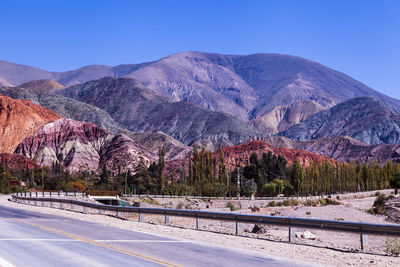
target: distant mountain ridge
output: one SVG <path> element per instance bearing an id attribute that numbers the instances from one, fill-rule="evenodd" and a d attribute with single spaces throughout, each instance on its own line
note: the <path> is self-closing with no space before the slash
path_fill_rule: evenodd
<path id="1" fill-rule="evenodd" d="M 102 78 L 108 76 L 116 78 L 121 77 L 130 77 L 139 81 L 146 87 L 176 102 L 182 101 L 192 103 L 204 108 L 228 113 L 243 120 L 249 120 L 261 117 L 277 106 L 289 105 L 297 102 L 314 101 L 326 109 L 347 99 L 363 96 L 371 96 L 380 98 L 400 109 L 400 100 L 391 98 L 376 91 L 344 74 L 312 61 L 302 58 L 293 56 L 276 54 L 226 55 L 197 52 L 182 52 L 151 62 L 139 64 L 126 64 L 113 67 L 101 65 L 91 65 L 65 72 L 47 72 L 36 68 L 0 61 L 0 83 L 16 86 L 32 80 L 45 79 L 52 79 L 67 87 L 72 85 Z"/>
<path id="2" fill-rule="evenodd" d="M 311 116 L 307 119 L 295 125 L 284 131 L 279 133 L 280 136 L 284 136 L 296 140 L 311 140 L 325 137 L 342 136 L 350 136 L 364 143 L 373 145 L 382 143 L 391 144 L 400 144 L 400 113 L 391 105 L 379 99 L 370 97 L 360 97 L 345 101 L 327 110 L 322 111 Z"/>

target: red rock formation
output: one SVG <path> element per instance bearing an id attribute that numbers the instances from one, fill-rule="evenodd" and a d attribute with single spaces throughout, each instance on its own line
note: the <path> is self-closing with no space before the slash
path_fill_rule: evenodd
<path id="1" fill-rule="evenodd" d="M 287 148 L 276 148 L 263 141 L 251 141 L 243 144 L 222 148 L 224 155 L 225 163 L 229 171 L 232 171 L 238 163 L 242 166 L 248 165 L 251 154 L 255 152 L 261 160 L 261 158 L 263 153 L 268 153 L 270 150 L 273 154 L 282 156 L 288 161 L 287 166 L 290 166 L 294 161 L 296 156 L 302 166 L 307 166 L 313 162 L 321 163 L 325 161 L 334 162 L 334 160 L 330 158 L 312 153 L 307 151 Z M 173 160 L 166 163 L 165 176 L 172 175 L 175 179 L 179 179 L 182 166 L 183 160 Z M 219 151 L 214 151 L 213 155 L 218 163 L 219 158 Z M 188 173 L 188 159 L 185 160 L 184 164 L 186 173 Z"/>
<path id="2" fill-rule="evenodd" d="M 32 169 L 39 168 L 39 167 L 36 163 L 24 156 L 19 154 L 15 154 L 1 153 L 0 156 L 0 163 L 3 167 L 8 169 L 9 170 L 19 170 L 21 169 L 25 171 L 27 166 L 29 168 L 27 169 Z"/>
<path id="3" fill-rule="evenodd" d="M 306 151 L 286 148 L 277 148 L 269 145 L 269 144 L 262 141 L 252 141 L 247 143 L 228 147 L 222 149 L 224 156 L 226 165 L 230 171 L 238 164 L 242 165 L 248 165 L 251 154 L 254 152 L 261 158 L 263 153 L 267 153 L 270 151 L 274 154 L 283 156 L 287 161 L 289 166 L 293 163 L 296 157 L 300 162 L 304 166 L 308 166 L 312 162 L 318 162 L 329 161 L 333 162 L 333 160 L 329 158 Z M 218 152 L 214 152 L 215 157 L 219 158 Z"/>
<path id="4" fill-rule="evenodd" d="M 26 137 L 34 133 L 38 130 L 45 124 L 61 118 L 57 113 L 26 100 L 17 100 L 4 96 L 0 96 L 0 153 L 12 153 L 19 143 Z"/>

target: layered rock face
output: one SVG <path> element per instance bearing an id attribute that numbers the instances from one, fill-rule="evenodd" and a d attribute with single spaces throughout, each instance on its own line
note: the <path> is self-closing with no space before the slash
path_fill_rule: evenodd
<path id="1" fill-rule="evenodd" d="M 400 144 L 400 115 L 396 109 L 379 99 L 368 97 L 361 97 L 345 101 L 327 110 L 315 114 L 304 121 L 294 126 L 283 132 L 279 133 L 279 135 L 298 140 L 307 140 L 316 139 L 324 137 L 343 136 L 349 136 L 367 144 L 378 144 L 382 143 L 391 144 Z"/>
<path id="2" fill-rule="evenodd" d="M 101 109 L 91 105 L 72 99 L 55 94 L 44 92 L 40 90 L 32 90 L 20 87 L 0 87 L 0 94 L 16 99 L 24 100 L 25 99 L 54 111 L 62 117 L 80 121 L 90 122 L 95 124 L 104 129 L 113 133 L 117 133 L 121 128 L 118 123 L 114 121 L 108 113 Z"/>
<path id="3" fill-rule="evenodd" d="M 128 78 L 121 78 L 117 79 L 109 78 L 102 78 L 104 79 L 89 82 L 62 90 L 59 93 L 64 95 L 89 104 L 94 105 L 107 111 L 120 125 L 133 132 L 148 132 L 161 131 L 175 138 L 186 145 L 190 145 L 197 140 L 209 140 L 214 144 L 226 144 L 230 145 L 242 143 L 262 134 L 246 123 L 225 113 L 209 111 L 185 102 L 172 102 L 165 98 L 149 90 L 136 81 Z"/>
<path id="4" fill-rule="evenodd" d="M 50 166 L 56 162 L 64 166 L 68 171 L 73 172 L 84 170 L 99 170 L 105 163 L 107 168 L 113 170 L 116 168 L 124 169 L 129 168 L 133 169 L 135 165 L 139 162 L 138 155 L 141 154 L 147 164 L 150 164 L 149 153 L 142 153 L 142 150 L 130 139 L 121 135 L 115 136 L 91 123 L 74 121 L 69 119 L 61 119 L 51 123 L 47 124 L 40 129 L 37 133 L 28 137 L 16 148 L 15 152 L 24 155 L 29 158 L 35 160 L 38 164 Z M 130 159 L 123 163 L 123 158 Z"/>
<path id="5" fill-rule="evenodd" d="M 17 100 L 4 96 L 0 95 L 0 153 L 12 153 L 19 143 L 26 137 L 34 133 L 47 123 L 57 120 L 61 118 L 57 113 L 25 100 Z"/>

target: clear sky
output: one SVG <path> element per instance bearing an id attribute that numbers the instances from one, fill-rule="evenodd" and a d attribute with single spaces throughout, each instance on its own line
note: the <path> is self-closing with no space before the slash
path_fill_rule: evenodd
<path id="1" fill-rule="evenodd" d="M 65 0 L 29 0 L 25 1 L 13 0 L 0 0 L 0 59 L 34 66 L 48 70 L 64 71 L 91 64 L 117 65 L 123 63 L 139 63 L 158 59 L 173 53 L 184 51 L 200 51 L 230 54 L 273 53 L 289 54 L 304 57 L 318 62 L 345 73 L 375 89 L 393 97 L 400 98 L 400 0 L 330 0 L 262 1 L 240 0 L 180 0 L 145 0 L 141 1 L 127 0 Z"/>

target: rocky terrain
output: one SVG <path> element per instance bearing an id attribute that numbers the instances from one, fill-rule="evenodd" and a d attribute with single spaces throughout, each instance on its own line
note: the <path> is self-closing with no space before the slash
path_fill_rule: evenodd
<path id="1" fill-rule="evenodd" d="M 82 170 L 92 170 L 96 171 L 105 166 L 110 170 L 118 170 L 116 169 L 126 170 L 126 168 L 134 169 L 142 156 L 147 165 L 149 165 L 153 155 L 140 147 L 129 138 L 122 135 L 115 136 L 91 123 L 74 121 L 69 119 L 61 119 L 52 123 L 46 124 L 36 133 L 24 139 L 22 143 L 16 148 L 15 153 L 24 155 L 30 159 L 34 160 L 40 165 L 50 166 L 54 163 L 62 164 L 67 170 L 72 172 Z"/>
<path id="2" fill-rule="evenodd" d="M 276 106 L 270 111 L 259 117 L 255 119 L 251 120 L 251 124 L 255 127 L 261 131 L 266 134 L 272 135 L 285 130 L 303 121 L 312 115 L 316 113 L 325 109 L 321 105 L 314 101 L 306 101 L 304 102 L 297 102 L 289 105 L 281 106 Z"/>
<path id="3" fill-rule="evenodd" d="M 361 97 L 345 101 L 327 110 L 322 111 L 313 115 L 299 124 L 293 126 L 287 130 L 279 133 L 279 135 L 298 140 L 307 140 L 316 139 L 324 137 L 343 136 L 349 136 L 367 144 L 378 144 L 382 143 L 391 144 L 400 144 L 400 113 L 392 106 L 379 99 L 370 97 Z"/>
<path id="4" fill-rule="evenodd" d="M 16 99 L 24 100 L 25 99 L 54 111 L 62 117 L 68 118 L 79 121 L 84 121 L 93 123 L 104 129 L 113 133 L 118 132 L 121 128 L 118 123 L 114 121 L 108 113 L 101 109 L 91 105 L 72 99 L 64 97 L 60 95 L 44 92 L 41 89 L 35 90 L 26 89 L 21 87 L 4 87 L 0 86 L 0 94 Z"/>
<path id="5" fill-rule="evenodd" d="M 215 112 L 200 108 L 192 104 L 184 102 L 172 102 L 166 98 L 151 91 L 135 80 L 128 78 L 121 78 L 115 79 L 107 77 L 102 79 L 67 88 L 58 92 L 63 95 L 98 107 L 106 111 L 123 127 L 133 132 L 148 132 L 161 131 L 169 135 L 183 143 L 189 145 L 198 140 L 209 140 L 218 146 L 227 144 L 229 145 L 242 143 L 262 134 L 246 123 L 237 119 L 230 115 L 220 112 Z"/>
<path id="6" fill-rule="evenodd" d="M 54 121 L 61 118 L 58 114 L 48 109 L 42 107 L 26 100 L 15 100 L 9 97 L 0 95 L 0 153 L 12 153 L 19 143 L 26 137 L 34 133 L 47 123 Z"/>
<path id="7" fill-rule="evenodd" d="M 63 86 L 56 81 L 52 80 L 35 80 L 19 85 L 19 87 L 20 87 L 35 91 L 46 92 L 52 93 L 63 88 Z"/>
<path id="8" fill-rule="evenodd" d="M 273 146 L 281 148 L 290 148 L 304 150 L 340 161 L 346 162 L 351 160 L 358 161 L 356 160 L 367 161 L 376 160 L 381 163 L 384 163 L 389 160 L 400 163 L 400 145 L 381 144 L 375 145 L 368 145 L 348 136 L 342 136 L 328 137 L 305 141 L 293 140 L 285 137 L 277 136 L 268 136 L 261 139 Z"/>
<path id="9" fill-rule="evenodd" d="M 185 158 L 192 149 L 192 148 L 185 145 L 168 135 L 162 132 L 140 133 L 135 133 L 124 130 L 120 132 L 126 135 L 138 144 L 140 144 L 142 147 L 156 155 L 158 154 L 158 149 L 164 145 L 165 145 L 166 153 L 165 157 L 169 160 L 173 160 L 178 159 Z"/>

